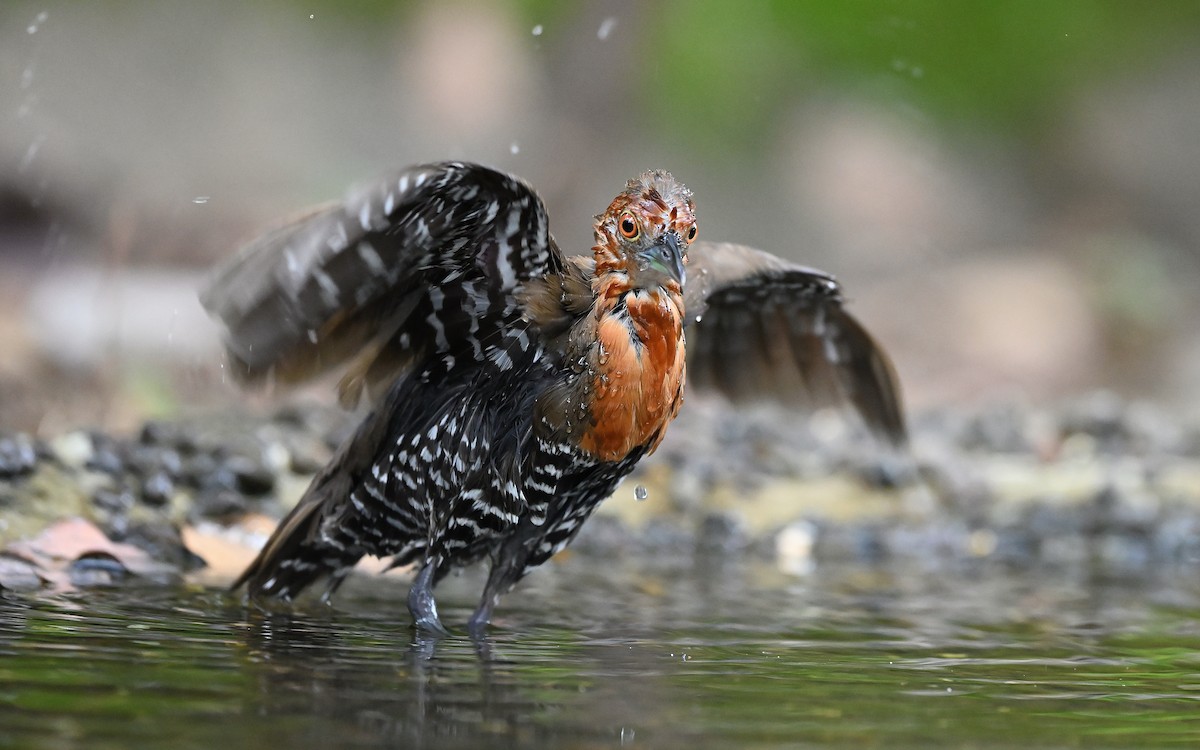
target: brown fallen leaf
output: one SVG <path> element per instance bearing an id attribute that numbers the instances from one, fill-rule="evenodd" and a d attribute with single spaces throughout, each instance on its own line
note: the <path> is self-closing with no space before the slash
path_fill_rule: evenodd
<path id="1" fill-rule="evenodd" d="M 266 534 L 255 533 L 252 528 L 260 523 L 248 517 L 234 526 L 224 526 L 210 522 L 186 526 L 181 531 L 183 541 L 188 550 L 202 558 L 208 565 L 190 574 L 189 578 L 203 583 L 228 584 L 251 562 L 266 539 Z M 269 525 L 268 530 L 275 525 L 267 519 Z"/>

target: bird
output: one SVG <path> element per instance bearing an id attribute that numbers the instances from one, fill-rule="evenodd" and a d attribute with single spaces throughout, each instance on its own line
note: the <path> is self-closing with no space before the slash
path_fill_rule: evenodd
<path id="1" fill-rule="evenodd" d="M 886 352 L 847 310 L 836 278 L 741 244 L 699 241 L 693 195 L 666 170 L 650 170 L 631 180 L 594 221 L 591 253 L 566 255 L 551 234 L 543 200 L 517 176 L 474 163 L 442 162 L 411 166 L 354 186 L 343 197 L 283 222 L 216 267 L 199 294 L 204 307 L 222 324 L 229 370 L 243 384 L 297 384 L 336 370 L 341 404 L 369 410 L 231 588 L 246 587 L 251 601 L 292 600 L 315 581 L 324 580 L 327 601 L 362 556 L 390 557 L 390 567 L 416 566 L 407 603 L 417 630 L 444 635 L 433 588 L 450 570 L 486 560 L 491 566 L 479 603 L 467 624 L 472 636 L 486 632 L 501 595 L 571 542 L 595 508 L 638 463 L 658 447 L 683 401 L 685 388 L 709 388 L 738 401 L 773 396 L 784 402 L 849 405 L 887 446 L 904 446 L 907 436 L 898 378 Z"/>

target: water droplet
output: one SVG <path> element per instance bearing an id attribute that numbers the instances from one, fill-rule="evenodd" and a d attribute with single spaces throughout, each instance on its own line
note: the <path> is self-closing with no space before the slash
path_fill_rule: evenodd
<path id="1" fill-rule="evenodd" d="M 210 199 L 210 196 L 197 196 L 192 199 L 193 204 L 203 205 L 208 203 Z"/>
<path id="2" fill-rule="evenodd" d="M 35 18 L 34 22 L 29 25 L 26 30 L 28 34 L 32 35 L 37 33 L 41 24 L 43 24 L 48 18 L 48 11 L 41 11 Z"/>
<path id="3" fill-rule="evenodd" d="M 643 485 L 640 484 L 635 487 L 634 492 L 635 499 L 638 501 L 645 501 L 648 497 L 648 489 Z"/>
<path id="4" fill-rule="evenodd" d="M 32 164 L 36 158 L 39 151 L 45 140 L 45 134 L 39 134 L 29 146 L 22 160 L 18 165 L 18 173 L 24 173 Z"/>
<path id="5" fill-rule="evenodd" d="M 541 36 L 544 30 L 543 25 L 538 24 L 533 27 L 531 32 L 533 36 Z"/>
<path id="6" fill-rule="evenodd" d="M 520 147 L 518 143 L 514 142 L 510 146 L 510 153 L 514 155 L 518 154 L 520 151 Z"/>
<path id="7" fill-rule="evenodd" d="M 616 27 L 617 23 L 617 19 L 614 17 L 607 17 L 601 24 L 597 32 L 598 39 L 602 41 L 606 40 L 611 34 Z"/>
<path id="8" fill-rule="evenodd" d="M 22 72 L 20 83 L 20 88 L 24 90 L 28 89 L 32 84 L 34 76 L 34 66 L 31 62 Z"/>
<path id="9" fill-rule="evenodd" d="M 910 72 L 913 78 L 919 79 L 923 77 L 924 73 L 923 68 L 919 66 L 913 66 Z"/>
<path id="10" fill-rule="evenodd" d="M 309 18 L 310 20 L 314 20 L 315 18 L 315 14 L 310 14 Z"/>
<path id="11" fill-rule="evenodd" d="M 307 332 L 307 335 L 310 342 L 316 344 L 318 340 L 317 330 L 309 328 Z"/>

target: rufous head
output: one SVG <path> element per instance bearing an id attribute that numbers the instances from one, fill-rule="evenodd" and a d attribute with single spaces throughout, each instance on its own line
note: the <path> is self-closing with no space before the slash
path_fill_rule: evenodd
<path id="1" fill-rule="evenodd" d="M 664 170 L 645 171 L 638 179 L 629 181 L 625 191 L 618 195 L 603 214 L 596 217 L 594 250 L 597 277 L 610 273 L 624 275 L 627 287 L 631 289 L 663 288 L 675 294 L 680 294 L 685 278 L 684 267 L 687 261 L 687 248 L 698 234 L 691 192 Z"/>

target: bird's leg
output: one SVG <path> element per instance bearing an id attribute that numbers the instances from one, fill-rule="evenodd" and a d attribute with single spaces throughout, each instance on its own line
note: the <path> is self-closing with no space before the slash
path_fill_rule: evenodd
<path id="1" fill-rule="evenodd" d="M 442 625 L 438 616 L 433 591 L 437 571 L 441 561 L 435 558 L 426 561 L 411 588 L 408 597 L 408 607 L 413 618 L 414 626 L 420 630 L 439 635 L 449 635 L 449 631 Z"/>
<path id="2" fill-rule="evenodd" d="M 480 603 L 468 622 L 468 631 L 471 637 L 477 640 L 483 638 L 490 623 L 493 610 L 499 599 L 499 593 L 490 593 L 491 586 L 489 585 L 484 594 Z"/>
<path id="3" fill-rule="evenodd" d="M 468 631 L 473 639 L 479 639 L 483 637 L 491 621 L 493 610 L 503 593 L 507 592 L 520 578 L 525 566 L 526 558 L 522 544 L 505 544 L 501 554 L 494 561 L 478 607 L 468 621 Z"/>

